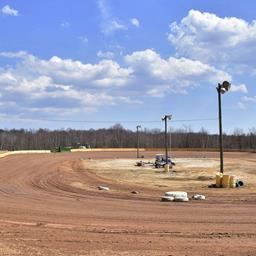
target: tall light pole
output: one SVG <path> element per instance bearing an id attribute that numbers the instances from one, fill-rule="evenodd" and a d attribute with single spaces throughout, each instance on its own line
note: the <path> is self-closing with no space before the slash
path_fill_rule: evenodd
<path id="1" fill-rule="evenodd" d="M 168 164 L 168 120 L 172 120 L 171 119 L 172 116 L 170 115 L 165 115 L 162 119 L 162 121 L 165 121 L 165 156 L 166 164 Z"/>
<path id="2" fill-rule="evenodd" d="M 224 171 L 223 154 L 223 143 L 222 126 L 222 109 L 221 98 L 221 94 L 223 94 L 228 91 L 231 87 L 231 85 L 228 81 L 224 81 L 221 85 L 220 82 L 216 88 L 218 93 L 218 100 L 219 124 L 219 138 L 220 156 L 220 172 L 223 173 Z"/>
<path id="3" fill-rule="evenodd" d="M 136 127 L 137 133 L 137 158 L 139 158 L 139 128 L 141 128 L 141 125 L 137 125 Z"/>

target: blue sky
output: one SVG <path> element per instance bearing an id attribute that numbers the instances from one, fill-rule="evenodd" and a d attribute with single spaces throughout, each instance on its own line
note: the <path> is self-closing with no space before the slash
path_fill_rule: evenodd
<path id="1" fill-rule="evenodd" d="M 220 81 L 229 80 L 232 84 L 232 90 L 223 96 L 223 108 L 224 128 L 225 132 L 232 132 L 236 127 L 246 131 L 255 126 L 256 102 L 256 91 L 254 83 L 256 74 L 256 42 L 255 1 L 244 0 L 242 5 L 234 4 L 234 1 L 176 0 L 80 0 L 72 1 L 54 0 L 22 1 L 0 0 L 0 128 L 67 128 L 86 129 L 112 126 L 116 121 L 127 121 L 122 123 L 125 128 L 134 129 L 139 122 L 145 128 L 163 128 L 163 123 L 142 123 L 148 120 L 157 121 L 165 114 L 173 114 L 172 127 L 198 130 L 202 127 L 213 133 L 218 131 L 217 120 L 190 122 L 178 120 L 207 119 L 217 118 L 217 95 L 215 87 Z M 94 123 L 69 122 L 68 120 L 79 120 L 98 121 Z M 67 120 L 62 122 L 42 121 L 43 120 Z M 99 121 L 113 121 L 104 123 Z"/>

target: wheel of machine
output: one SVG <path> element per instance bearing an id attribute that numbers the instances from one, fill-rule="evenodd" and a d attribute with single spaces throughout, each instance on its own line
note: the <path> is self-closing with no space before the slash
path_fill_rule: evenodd
<path id="1" fill-rule="evenodd" d="M 243 187 L 245 185 L 243 181 L 241 180 L 237 180 L 236 185 L 236 187 L 240 188 L 238 187 Z"/>

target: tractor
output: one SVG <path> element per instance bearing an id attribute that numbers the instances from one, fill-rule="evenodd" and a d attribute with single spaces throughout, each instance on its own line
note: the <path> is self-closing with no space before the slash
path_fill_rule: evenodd
<path id="1" fill-rule="evenodd" d="M 155 168 L 163 168 L 165 166 L 166 162 L 166 157 L 162 154 L 156 154 L 155 159 L 155 164 L 154 162 Z M 175 165 L 175 164 L 171 159 L 171 157 L 168 157 L 167 165 L 168 163 L 171 167 Z"/>

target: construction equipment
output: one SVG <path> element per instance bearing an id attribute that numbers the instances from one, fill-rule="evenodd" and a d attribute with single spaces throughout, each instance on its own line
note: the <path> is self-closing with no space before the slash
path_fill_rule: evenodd
<path id="1" fill-rule="evenodd" d="M 51 153 L 55 153 L 66 152 L 71 152 L 71 147 L 64 147 L 58 146 L 60 147 L 55 147 L 51 149 Z"/>
<path id="2" fill-rule="evenodd" d="M 142 167 L 146 164 L 142 161 L 138 161 L 137 163 L 136 161 L 136 166 L 138 166 Z"/>
<path id="3" fill-rule="evenodd" d="M 162 154 L 156 154 L 155 159 L 155 164 L 154 162 L 155 168 L 163 168 L 165 166 L 166 162 L 166 157 Z M 176 164 L 172 161 L 170 157 L 168 157 L 168 159 L 167 163 L 172 166 L 173 165 L 174 165 Z"/>

